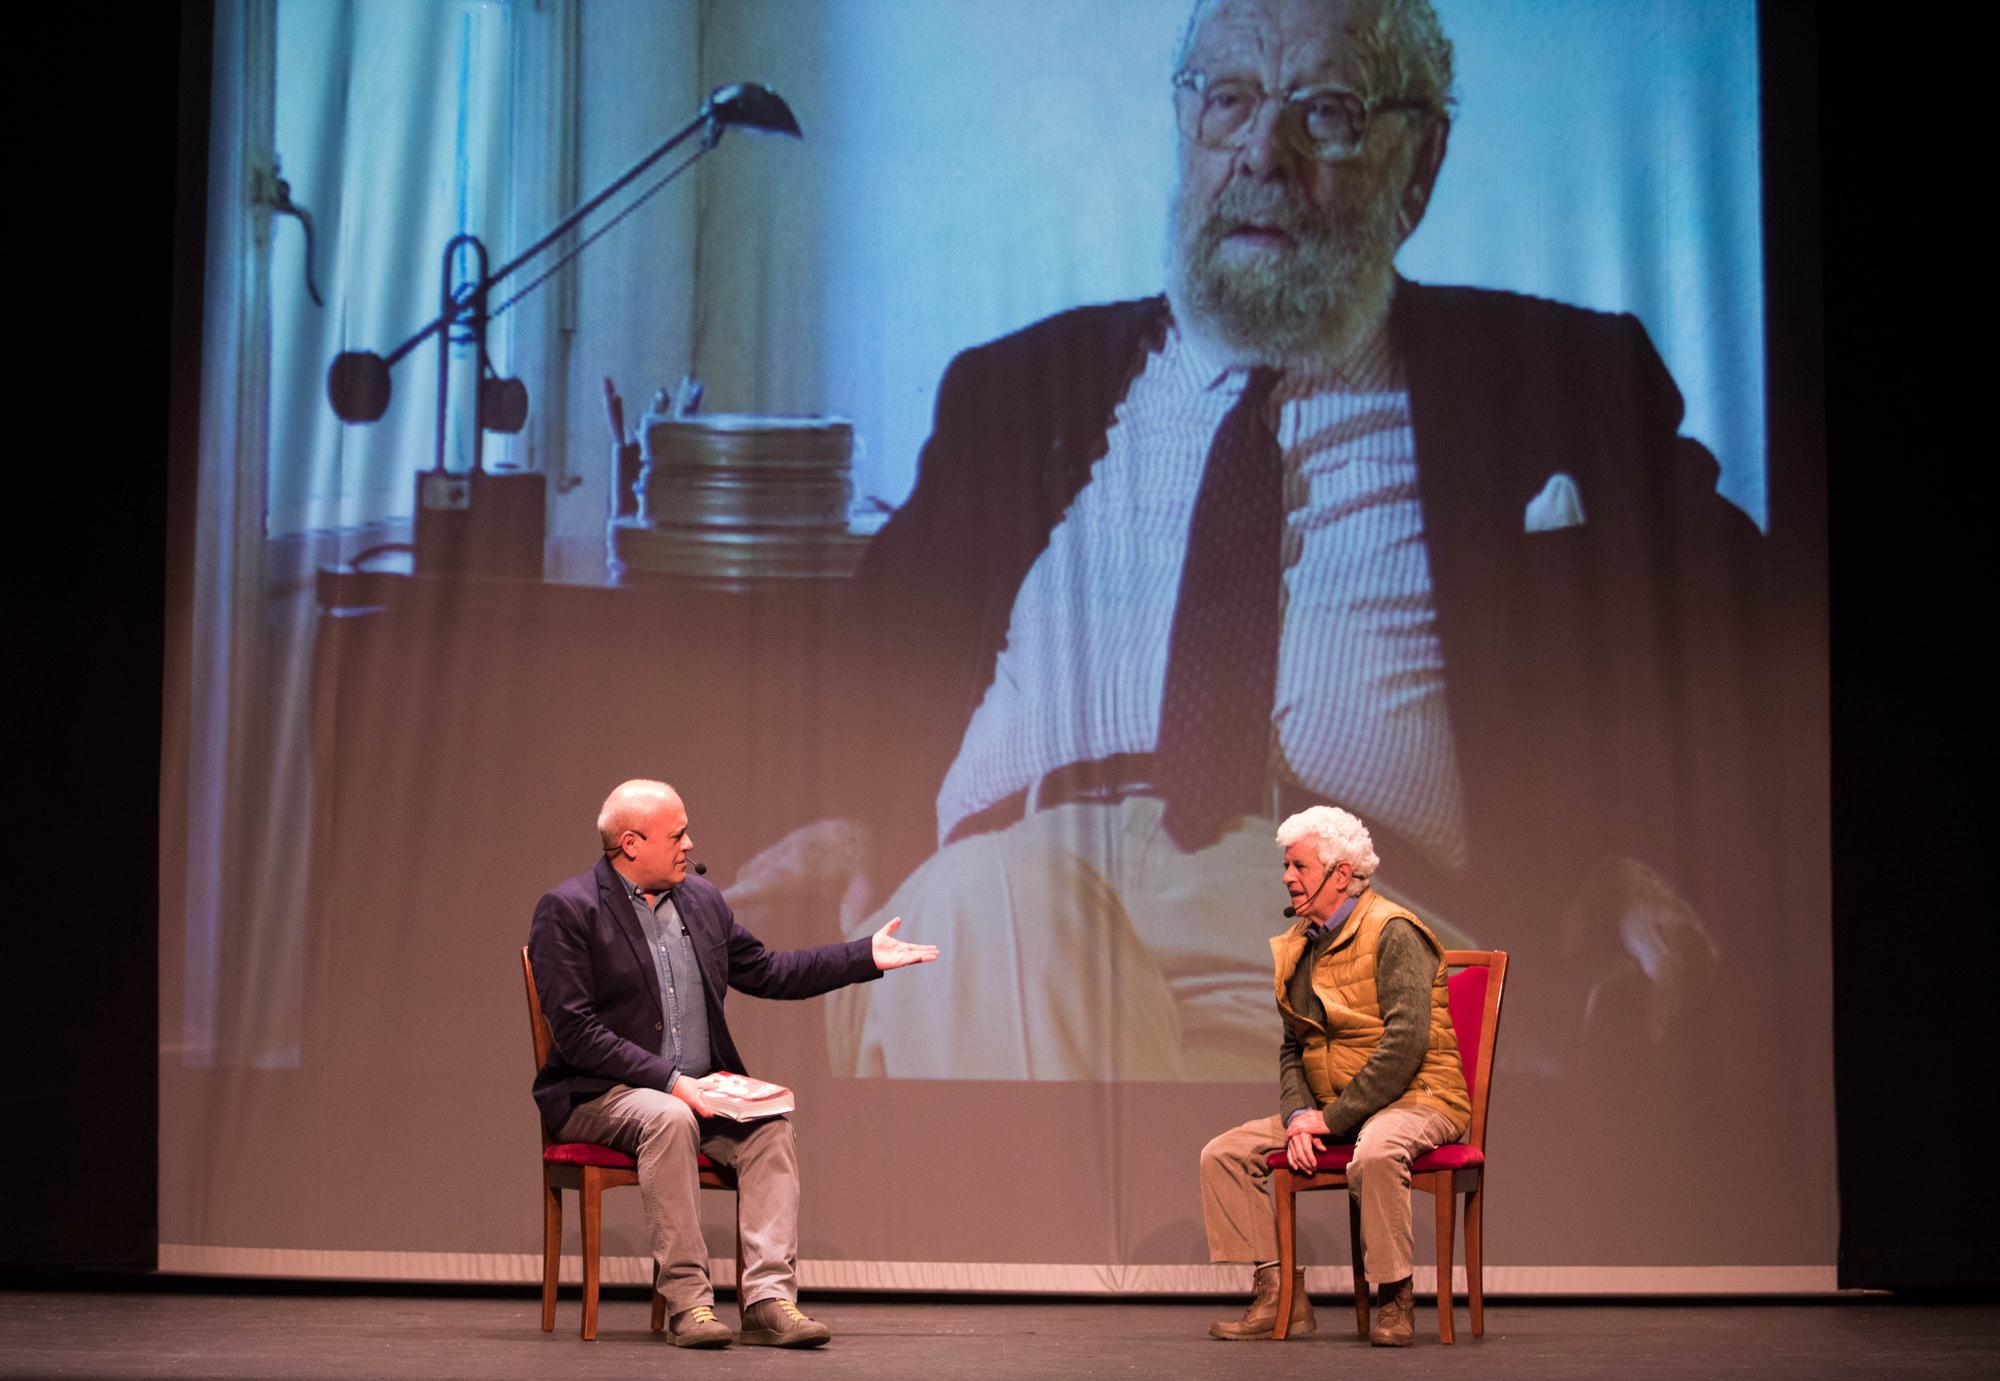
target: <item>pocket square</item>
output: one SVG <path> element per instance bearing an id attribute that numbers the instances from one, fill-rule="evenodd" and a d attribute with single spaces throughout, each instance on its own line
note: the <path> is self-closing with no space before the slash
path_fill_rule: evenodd
<path id="1" fill-rule="evenodd" d="M 1524 531 L 1529 533 L 1553 531 L 1583 525 L 1586 520 L 1580 492 L 1574 479 L 1564 471 L 1552 474 L 1540 492 L 1526 504 L 1524 515 Z"/>

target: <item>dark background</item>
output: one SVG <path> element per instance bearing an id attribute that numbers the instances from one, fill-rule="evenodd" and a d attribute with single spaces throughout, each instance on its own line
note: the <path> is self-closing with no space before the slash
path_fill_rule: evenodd
<path id="1" fill-rule="evenodd" d="M 1827 515 L 1830 605 L 1833 922 L 1837 1147 L 1800 1143 L 1801 1163 L 1839 1156 L 1840 1284 L 1925 1294 L 2000 1286 L 2000 1189 L 1955 1151 L 1986 1113 L 1994 1050 L 1981 984 L 1999 956 L 1974 877 L 1981 729 L 1994 697 L 1973 671 L 1987 534 L 1971 476 L 1991 441 L 1963 439 L 1952 424 L 1967 395 L 1946 361 L 1963 336 L 1933 303 L 1973 289 L 1932 279 L 1944 214 L 1965 191 L 1948 155 L 1956 97 L 1900 85 L 1889 74 L 1936 73 L 1936 38 L 1894 32 L 1878 17 L 1774 0 L 1763 9 L 1769 393 L 1773 502 Z M 0 1266 L 13 1278 L 153 1266 L 157 1241 L 158 852 L 165 572 L 187 538 L 196 440 L 210 19 L 206 0 L 72 18 L 23 36 L 27 87 L 16 134 L 13 330 L 29 363 L 10 399 L 18 438 L 9 509 L 14 565 L 6 816 L 14 899 L 5 1069 L 9 1211 L 0 1217 Z"/>

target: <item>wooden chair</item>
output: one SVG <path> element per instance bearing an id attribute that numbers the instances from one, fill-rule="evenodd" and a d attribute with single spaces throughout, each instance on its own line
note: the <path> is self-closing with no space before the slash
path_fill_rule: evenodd
<path id="1" fill-rule="evenodd" d="M 554 1143 L 543 1127 L 544 1266 L 541 1327 L 544 1332 L 554 1331 L 562 1233 L 562 1189 L 577 1190 L 581 1210 L 583 1294 L 582 1338 L 588 1342 L 596 1337 L 600 1286 L 601 1200 L 604 1190 L 639 1183 L 634 1158 L 607 1146 L 584 1142 Z M 553 1041 L 540 1002 L 526 946 L 520 950 L 537 1072 L 547 1063 Z M 699 1184 L 706 1189 L 735 1190 L 735 1173 L 698 1154 Z M 662 1332 L 666 1323 L 664 1298 L 655 1291 L 651 1298 L 651 1329 Z M 738 1281 L 740 1287 L 742 1263 L 739 1230 L 738 1237 Z"/>
<path id="2" fill-rule="evenodd" d="M 1466 1141 L 1436 1148 L 1412 1162 L 1411 1187 L 1433 1194 L 1436 1202 L 1437 1291 L 1440 1342 L 1453 1344 L 1452 1264 L 1456 1195 L 1465 1195 L 1464 1228 L 1469 1307 L 1473 1336 L 1483 1336 L 1483 1180 L 1490 1085 L 1508 957 L 1504 951 L 1452 950 L 1444 952 L 1445 963 L 1454 971 L 1448 979 L 1448 1006 L 1471 1099 L 1472 1121 Z M 1304 1175 L 1291 1170 L 1282 1150 L 1268 1158 L 1279 1249 L 1279 1294 L 1274 1338 L 1286 1338 L 1291 1316 L 1296 1247 L 1295 1196 L 1306 1191 L 1347 1188 L 1346 1168 L 1352 1157 L 1352 1145 L 1334 1145 L 1319 1152 L 1316 1172 Z M 1364 1273 L 1359 1207 L 1350 1194 L 1348 1207 L 1357 1328 L 1362 1337 L 1369 1333 L 1370 1307 L 1368 1284 Z"/>

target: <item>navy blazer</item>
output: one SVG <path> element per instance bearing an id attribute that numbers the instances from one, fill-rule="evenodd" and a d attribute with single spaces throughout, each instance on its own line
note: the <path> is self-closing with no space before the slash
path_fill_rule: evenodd
<path id="1" fill-rule="evenodd" d="M 550 1134 L 557 1135 L 575 1107 L 619 1084 L 664 1090 L 672 1083 L 676 1068 L 658 1054 L 665 1021 L 656 968 L 647 941 L 618 875 L 607 857 L 591 870 L 562 882 L 543 896 L 535 907 L 528 946 L 539 997 L 554 1040 L 548 1061 L 535 1075 L 533 1094 Z M 748 1073 L 726 1025 L 723 1002 L 730 987 L 765 998 L 802 999 L 881 975 L 872 958 L 872 938 L 788 951 L 772 951 L 737 923 L 717 887 L 697 876 L 690 876 L 673 891 L 676 907 L 689 932 L 702 978 L 714 1069 Z"/>

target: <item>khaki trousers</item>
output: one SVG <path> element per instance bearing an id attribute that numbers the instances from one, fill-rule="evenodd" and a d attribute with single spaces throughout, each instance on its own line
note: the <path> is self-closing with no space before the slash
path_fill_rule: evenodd
<path id="1" fill-rule="evenodd" d="M 737 1294 L 742 1308 L 769 1298 L 797 1299 L 796 1269 L 799 1192 L 793 1125 L 783 1117 L 739 1124 L 722 1118 L 702 1122 L 683 1101 L 663 1091 L 619 1085 L 574 1109 L 561 1131 L 562 1139 L 605 1144 L 635 1157 L 645 1218 L 657 1267 L 656 1286 L 672 1314 L 715 1302 L 700 1223 L 697 1150 L 736 1171 L 743 1271 Z"/>
<path id="2" fill-rule="evenodd" d="M 1390 1107 L 1377 1112 L 1363 1124 L 1347 1174 L 1350 1191 L 1360 1204 L 1365 1277 L 1372 1285 L 1399 1281 L 1412 1274 L 1412 1214 L 1409 1165 L 1417 1156 L 1462 1137 L 1464 1128 L 1446 1114 L 1425 1107 Z M 1266 1157 L 1284 1148 L 1286 1137 L 1280 1117 L 1275 1115 L 1245 1123 L 1210 1140 L 1200 1154 L 1200 1181 L 1211 1262 L 1275 1262 L 1278 1253 Z"/>

